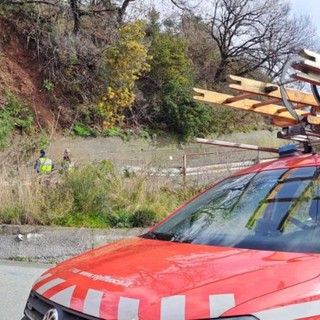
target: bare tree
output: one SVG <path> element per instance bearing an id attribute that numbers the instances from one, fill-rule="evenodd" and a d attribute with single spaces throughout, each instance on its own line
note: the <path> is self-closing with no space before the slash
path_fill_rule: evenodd
<path id="1" fill-rule="evenodd" d="M 68 2 L 72 17 L 73 21 L 73 30 L 74 34 L 78 34 L 81 29 L 81 16 L 101 16 L 106 13 L 111 13 L 115 15 L 117 23 L 120 24 L 123 22 L 123 19 L 130 2 L 134 2 L 135 0 L 112 1 L 110 0 L 93 0 L 89 1 L 85 0 L 68 0 Z M 0 4 L 5 4 L 25 5 L 29 4 L 38 5 L 46 5 L 58 8 L 63 8 L 67 11 L 67 8 L 64 1 L 60 0 L 0 0 Z"/>
<path id="2" fill-rule="evenodd" d="M 225 80 L 226 72 L 231 70 L 238 75 L 243 75 L 258 69 L 264 69 L 269 76 L 276 76 L 279 72 L 284 61 L 289 55 L 299 50 L 303 46 L 310 46 L 315 36 L 315 31 L 310 22 L 308 17 L 292 17 L 289 5 L 287 1 L 275 0 L 215 0 L 213 7 L 213 13 L 210 18 L 210 33 L 218 48 L 220 56 L 219 63 L 214 76 L 215 81 L 219 82 Z"/>
<path id="3" fill-rule="evenodd" d="M 69 0 L 70 6 L 72 12 L 74 24 L 74 33 L 77 34 L 80 30 L 81 16 L 94 16 L 101 15 L 105 13 L 114 13 L 116 16 L 116 20 L 119 25 L 123 22 L 123 18 L 128 7 L 130 2 L 134 2 L 136 0 L 123 0 L 123 2 L 118 3 L 107 0 L 98 1 L 94 0 L 87 3 L 85 0 L 81 2 L 81 0 Z"/>
<path id="4" fill-rule="evenodd" d="M 171 3 L 178 8 L 184 11 L 192 12 L 195 8 L 199 7 L 199 6 L 202 1 L 200 0 L 170 0 Z"/>
<path id="5" fill-rule="evenodd" d="M 207 25 L 201 18 L 194 15 L 193 13 L 186 12 L 181 15 L 179 25 L 176 29 L 180 29 L 179 36 L 188 43 L 188 53 L 194 67 L 194 79 L 197 84 L 205 88 L 210 84 L 214 83 L 214 78 L 213 78 L 216 68 L 216 64 L 217 58 L 215 52 L 218 52 L 216 44 L 210 35 L 207 31 Z"/>

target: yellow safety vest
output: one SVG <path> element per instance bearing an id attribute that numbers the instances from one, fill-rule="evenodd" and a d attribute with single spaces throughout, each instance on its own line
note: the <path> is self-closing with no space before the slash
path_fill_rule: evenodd
<path id="1" fill-rule="evenodd" d="M 39 165 L 40 173 L 50 173 L 52 171 L 52 167 L 53 163 L 51 159 L 47 158 L 39 158 Z"/>
<path id="2" fill-rule="evenodd" d="M 69 162 L 68 171 L 70 173 L 74 172 L 75 166 L 75 165 L 72 161 L 70 164 Z"/>
<path id="3" fill-rule="evenodd" d="M 62 164 L 61 165 L 63 170 L 69 173 L 70 173 L 74 172 L 75 166 L 76 165 L 72 162 L 66 161 L 68 160 L 63 160 Z"/>

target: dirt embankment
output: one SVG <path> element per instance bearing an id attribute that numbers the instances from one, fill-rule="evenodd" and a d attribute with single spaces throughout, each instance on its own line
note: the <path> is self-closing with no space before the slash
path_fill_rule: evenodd
<path id="1" fill-rule="evenodd" d="M 3 103 L 5 99 L 4 94 L 5 90 L 9 90 L 17 97 L 28 105 L 33 110 L 38 126 L 49 126 L 53 123 L 54 117 L 49 107 L 50 105 L 49 97 L 42 90 L 43 77 L 42 72 L 42 68 L 38 61 L 36 54 L 27 48 L 27 42 L 23 35 L 19 35 L 13 24 L 4 19 L 0 19 L 0 63 L 1 67 L 0 76 L 0 103 Z"/>

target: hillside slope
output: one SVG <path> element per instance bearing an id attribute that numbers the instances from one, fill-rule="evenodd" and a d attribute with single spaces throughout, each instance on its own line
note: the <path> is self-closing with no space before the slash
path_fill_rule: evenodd
<path id="1" fill-rule="evenodd" d="M 38 62 L 35 52 L 31 52 L 27 47 L 27 42 L 22 35 L 19 35 L 13 24 L 4 19 L 0 19 L 0 67 L 0 103 L 5 102 L 4 91 L 9 90 L 20 100 L 28 105 L 33 110 L 38 127 L 44 126 L 49 127 L 53 122 L 54 118 L 53 114 L 50 110 L 50 102 L 48 97 L 45 92 L 42 92 L 42 73 L 41 66 Z"/>

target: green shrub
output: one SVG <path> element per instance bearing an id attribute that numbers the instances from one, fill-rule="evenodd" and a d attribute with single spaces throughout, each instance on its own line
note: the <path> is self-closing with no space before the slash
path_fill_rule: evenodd
<path id="1" fill-rule="evenodd" d="M 10 116 L 6 115 L 8 114 L 1 113 L 0 116 L 0 149 L 3 149 L 8 146 L 8 140 L 9 138 L 12 133 L 14 127 L 12 121 L 10 121 Z"/>
<path id="2" fill-rule="evenodd" d="M 145 130 L 141 130 L 139 133 L 139 137 L 145 139 L 149 139 L 150 137 L 150 136 L 149 132 Z"/>
<path id="3" fill-rule="evenodd" d="M 192 89 L 187 87 L 183 88 L 180 84 L 175 81 L 169 81 L 164 87 L 165 94 L 162 95 L 161 109 L 159 113 L 159 122 L 165 124 L 166 128 L 171 132 L 179 135 L 182 140 L 189 140 L 196 136 L 203 137 L 212 131 L 212 123 L 213 123 L 211 107 L 201 104 L 195 102 L 192 97 Z"/>
<path id="4" fill-rule="evenodd" d="M 135 176 L 136 175 L 134 171 L 129 167 L 125 166 L 123 169 L 123 174 L 125 178 L 131 178 Z"/>
<path id="5" fill-rule="evenodd" d="M 110 128 L 106 128 L 103 132 L 103 136 L 108 137 L 120 136 L 121 135 L 121 131 L 120 128 L 116 127 L 112 127 Z"/>
<path id="6" fill-rule="evenodd" d="M 9 224 L 17 224 L 26 223 L 25 218 L 24 209 L 22 205 L 18 204 L 12 204 L 2 207 L 0 207 L 0 215 L 2 218 L 2 223 Z"/>
<path id="7" fill-rule="evenodd" d="M 154 225 L 157 221 L 157 213 L 153 210 L 147 208 L 145 209 L 140 209 L 136 211 L 131 215 L 129 220 L 132 227 L 148 227 Z"/>
<path id="8" fill-rule="evenodd" d="M 5 105 L 5 112 L 9 112 L 8 113 L 11 119 L 9 120 L 13 121 L 14 126 L 16 129 L 20 129 L 23 132 L 27 132 L 31 130 L 33 126 L 33 117 L 29 107 L 20 101 L 18 99 L 13 93 L 9 91 L 5 91 L 5 96 L 6 100 Z"/>
<path id="9" fill-rule="evenodd" d="M 95 137 L 99 136 L 99 132 L 97 129 L 91 128 L 86 127 L 85 125 L 79 122 L 76 122 L 73 128 L 73 132 L 77 135 L 83 137 L 87 137 L 91 136 Z"/>
<path id="10" fill-rule="evenodd" d="M 73 132 L 77 135 L 83 137 L 90 136 L 90 130 L 81 123 L 77 122 L 76 122 L 73 128 Z"/>
<path id="11" fill-rule="evenodd" d="M 104 216 L 108 215 L 112 210 L 108 205 L 107 196 L 111 186 L 111 177 L 113 174 L 113 168 L 111 164 L 105 161 L 94 164 L 94 166 L 90 165 L 85 166 L 64 178 L 64 187 L 68 192 L 72 200 L 72 214 L 81 214 L 86 215 L 90 214 Z"/>
<path id="12" fill-rule="evenodd" d="M 119 228 L 125 228 L 130 227 L 132 226 L 130 222 L 128 213 L 122 209 L 117 209 L 108 216 L 108 220 L 109 224 L 110 227 Z"/>
<path id="13" fill-rule="evenodd" d="M 52 92 L 54 88 L 54 82 L 53 84 L 50 80 L 46 79 L 43 82 L 43 89 L 44 87 L 45 91 L 49 92 Z"/>
<path id="14" fill-rule="evenodd" d="M 97 228 L 103 228 L 110 227 L 108 220 L 103 217 L 99 215 L 95 215 L 91 214 L 87 215 L 71 215 L 69 214 L 64 217 L 55 219 L 54 222 L 55 225 L 67 226 L 72 227 L 76 227 Z"/>
<path id="15" fill-rule="evenodd" d="M 16 130 L 18 130 L 22 133 L 28 133 L 32 131 L 33 125 L 33 118 L 32 113 L 28 107 L 19 101 L 15 95 L 9 91 L 5 91 L 5 103 L 2 105 L 0 105 L 0 149 L 7 147 L 9 138 L 11 137 Z"/>

